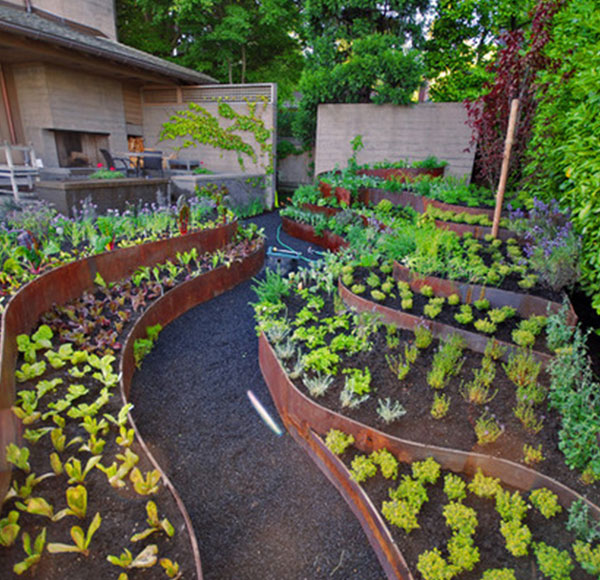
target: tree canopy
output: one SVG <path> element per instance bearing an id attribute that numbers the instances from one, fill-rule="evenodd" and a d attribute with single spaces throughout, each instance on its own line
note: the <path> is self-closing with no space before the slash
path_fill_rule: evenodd
<path id="1" fill-rule="evenodd" d="M 288 0 L 224 0 L 117 0 L 117 22 L 120 41 L 148 52 L 212 76 L 221 82 L 232 83 L 257 82 L 278 82 L 284 95 L 290 94 L 298 80 L 303 63 L 299 36 L 295 33 L 299 25 L 299 4 Z"/>

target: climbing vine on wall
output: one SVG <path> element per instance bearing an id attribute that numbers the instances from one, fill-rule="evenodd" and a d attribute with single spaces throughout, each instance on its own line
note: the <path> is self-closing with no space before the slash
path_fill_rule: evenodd
<path id="1" fill-rule="evenodd" d="M 164 122 L 160 137 L 161 140 L 174 140 L 178 138 L 182 139 L 181 145 L 177 149 L 193 147 L 202 144 L 226 151 L 233 151 L 237 153 L 237 158 L 241 168 L 244 169 L 244 156 L 250 158 L 254 163 L 258 163 L 258 155 L 253 146 L 244 140 L 240 133 L 251 133 L 260 148 L 261 153 L 266 156 L 267 162 L 262 165 L 268 175 L 273 174 L 273 162 L 272 145 L 269 141 L 272 134 L 257 111 L 258 102 L 252 102 L 246 99 L 246 103 L 248 114 L 242 114 L 236 111 L 229 103 L 219 100 L 218 105 L 218 117 L 196 103 L 190 103 L 188 110 L 180 111 L 171 116 L 168 122 Z M 267 109 L 268 100 L 263 96 L 262 101 L 262 113 Z M 226 126 L 222 126 L 219 118 L 234 122 Z"/>

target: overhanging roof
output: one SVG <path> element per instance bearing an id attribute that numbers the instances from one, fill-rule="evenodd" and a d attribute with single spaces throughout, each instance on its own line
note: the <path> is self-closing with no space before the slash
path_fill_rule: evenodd
<path id="1" fill-rule="evenodd" d="M 7 34 L 26 38 L 115 63 L 139 69 L 186 84 L 218 84 L 218 81 L 207 75 L 162 59 L 102 36 L 100 32 L 96 35 L 82 29 L 78 29 L 60 21 L 46 18 L 34 12 L 28 12 L 18 7 L 0 4 L 0 44 L 3 35 Z"/>

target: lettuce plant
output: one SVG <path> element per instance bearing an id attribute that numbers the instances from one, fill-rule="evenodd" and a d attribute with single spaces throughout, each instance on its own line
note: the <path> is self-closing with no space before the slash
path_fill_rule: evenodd
<path id="1" fill-rule="evenodd" d="M 151 500 L 146 503 L 147 522 L 150 527 L 143 531 L 135 534 L 131 538 L 131 542 L 137 542 L 146 538 L 152 534 L 163 531 L 169 538 L 173 536 L 175 532 L 174 528 L 167 518 L 159 519 L 157 507 L 155 503 Z"/>
<path id="2" fill-rule="evenodd" d="M 11 510 L 8 514 L 6 518 L 0 519 L 0 545 L 6 547 L 10 547 L 15 541 L 18 536 L 20 529 L 18 522 L 20 514 L 15 510 Z"/>
<path id="3" fill-rule="evenodd" d="M 32 545 L 30 535 L 26 532 L 24 532 L 22 538 L 23 548 L 27 556 L 23 561 L 14 565 L 13 570 L 18 576 L 22 574 L 38 563 L 41 558 L 46 542 L 46 528 L 44 527 Z"/>
<path id="4" fill-rule="evenodd" d="M 74 544 L 53 543 L 49 543 L 47 547 L 48 552 L 53 553 L 76 552 L 88 557 L 89 553 L 89 546 L 93 536 L 100 526 L 102 519 L 99 513 L 96 513 L 86 532 L 79 526 L 73 526 L 70 531 Z"/>

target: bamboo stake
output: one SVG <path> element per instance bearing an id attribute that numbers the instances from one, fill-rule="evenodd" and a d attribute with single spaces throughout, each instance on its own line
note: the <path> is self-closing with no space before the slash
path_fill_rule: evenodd
<path id="1" fill-rule="evenodd" d="M 508 174 L 509 164 L 511 151 L 516 124 L 519 105 L 519 99 L 512 99 L 508 128 L 505 143 L 505 148 L 504 152 L 500 178 L 498 186 L 492 230 L 492 235 L 495 239 L 498 234 L 499 224 L 504 196 Z"/>

